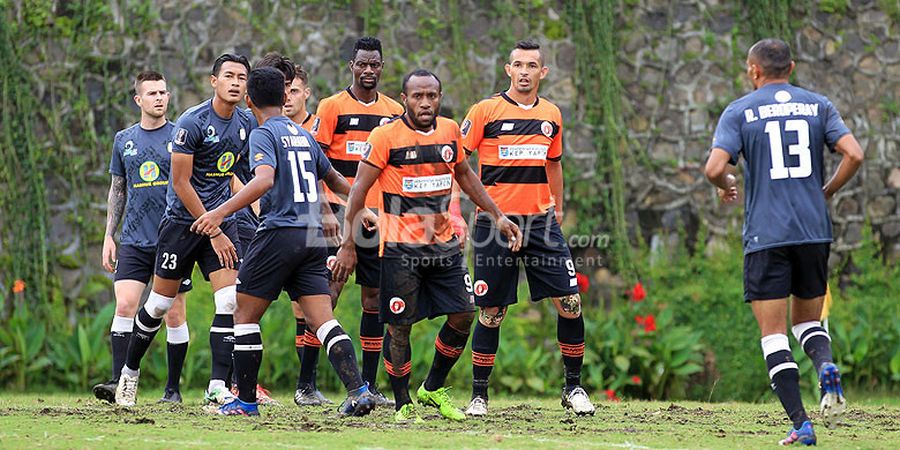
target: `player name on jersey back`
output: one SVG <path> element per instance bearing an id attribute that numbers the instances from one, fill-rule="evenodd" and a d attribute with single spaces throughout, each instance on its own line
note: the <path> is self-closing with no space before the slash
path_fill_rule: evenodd
<path id="1" fill-rule="evenodd" d="M 744 112 L 746 122 L 749 123 L 762 119 L 797 116 L 817 117 L 819 110 L 819 104 L 815 103 L 779 103 L 773 104 L 761 105 L 757 107 L 758 115 L 754 113 L 752 108 L 745 109 Z"/>

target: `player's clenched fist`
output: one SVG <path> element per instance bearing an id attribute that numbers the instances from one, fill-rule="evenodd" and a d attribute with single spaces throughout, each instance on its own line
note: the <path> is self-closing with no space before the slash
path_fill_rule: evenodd
<path id="1" fill-rule="evenodd" d="M 738 194 L 737 196 L 736 177 L 732 174 L 728 174 L 726 177 L 726 182 L 729 188 L 725 189 L 717 188 L 717 193 L 720 199 L 724 203 L 730 203 L 738 199 Z"/>

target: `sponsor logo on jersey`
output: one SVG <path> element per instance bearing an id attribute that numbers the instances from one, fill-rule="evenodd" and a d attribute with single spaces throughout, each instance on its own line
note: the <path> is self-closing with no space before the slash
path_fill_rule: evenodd
<path id="1" fill-rule="evenodd" d="M 503 123 L 501 126 L 501 131 L 512 131 L 514 128 L 514 123 Z"/>
<path id="2" fill-rule="evenodd" d="M 474 291 L 475 295 L 480 297 L 485 295 L 488 292 L 489 288 L 488 284 L 482 280 L 477 280 L 474 284 Z"/>
<path id="3" fill-rule="evenodd" d="M 461 129 L 461 134 L 463 137 L 467 136 L 472 124 L 470 120 L 466 119 L 463 123 Z"/>
<path id="4" fill-rule="evenodd" d="M 137 149 L 134 144 L 134 143 L 131 139 L 124 144 L 123 151 L 123 156 L 135 156 L 137 153 Z"/>
<path id="5" fill-rule="evenodd" d="M 400 314 L 404 311 L 406 306 L 404 300 L 399 297 L 393 297 L 389 303 L 389 307 L 392 313 L 396 314 Z"/>
<path id="6" fill-rule="evenodd" d="M 450 189 L 452 185 L 452 178 L 451 174 L 444 174 L 440 175 L 419 177 L 403 177 L 402 184 L 402 188 L 403 192 L 412 193 L 423 193 L 439 191 Z"/>
<path id="7" fill-rule="evenodd" d="M 358 126 L 359 124 L 359 118 L 357 117 L 351 117 L 349 120 L 349 126 Z"/>
<path id="8" fill-rule="evenodd" d="M 548 146 L 544 145 L 500 145 L 498 148 L 498 155 L 500 160 L 545 160 L 548 152 Z"/>
<path id="9" fill-rule="evenodd" d="M 258 162 L 264 158 L 264 154 L 262 153 L 256 153 L 254 156 L 254 161 Z"/>
<path id="10" fill-rule="evenodd" d="M 453 160 L 453 150 L 451 146 L 447 145 L 446 145 L 441 148 L 441 156 L 444 161 L 448 163 L 452 162 Z"/>
<path id="11" fill-rule="evenodd" d="M 310 132 L 314 135 L 316 135 L 319 129 L 320 123 L 320 118 L 316 117 L 311 127 Z"/>
<path id="12" fill-rule="evenodd" d="M 368 144 L 364 141 L 347 141 L 346 146 L 346 153 L 349 155 L 359 155 L 361 156 L 365 154 L 366 144 Z"/>
<path id="13" fill-rule="evenodd" d="M 209 125 L 206 130 L 206 135 L 204 139 L 204 143 L 219 143 L 219 138 L 216 133 L 216 131 L 213 125 Z"/>
<path id="14" fill-rule="evenodd" d="M 156 162 L 152 161 L 145 161 L 140 167 L 139 172 L 140 178 L 146 182 L 150 182 L 154 181 L 159 178 L 160 174 L 160 169 Z"/>
<path id="15" fill-rule="evenodd" d="M 551 137 L 553 132 L 553 127 L 551 123 L 547 121 L 543 121 L 541 124 L 541 132 L 547 137 Z"/>
<path id="16" fill-rule="evenodd" d="M 218 158 L 217 165 L 218 170 L 223 173 L 229 171 L 235 163 L 235 155 L 231 152 L 225 152 Z"/>

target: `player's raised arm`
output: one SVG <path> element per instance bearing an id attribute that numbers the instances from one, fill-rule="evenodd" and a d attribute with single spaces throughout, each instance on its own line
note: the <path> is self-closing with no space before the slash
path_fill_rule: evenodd
<path id="1" fill-rule="evenodd" d="M 838 140 L 834 148 L 836 152 L 842 154 L 842 159 L 832 177 L 823 187 L 823 192 L 828 200 L 853 177 L 863 162 L 864 156 L 863 150 L 858 142 L 852 134 L 846 134 Z"/>
<path id="2" fill-rule="evenodd" d="M 467 159 L 462 159 L 454 168 L 454 176 L 461 188 L 479 208 L 489 213 L 494 220 L 502 234 L 507 237 L 509 243 L 509 247 L 513 252 L 517 252 L 521 248 L 522 242 L 522 235 L 518 226 L 510 221 L 497 206 L 485 190 L 481 182 L 468 163 Z"/>

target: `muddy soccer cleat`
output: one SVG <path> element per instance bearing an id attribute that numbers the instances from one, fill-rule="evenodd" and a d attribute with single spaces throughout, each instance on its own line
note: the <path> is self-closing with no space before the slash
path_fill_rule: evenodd
<path id="1" fill-rule="evenodd" d="M 840 374 L 836 365 L 832 363 L 827 363 L 823 365 L 822 370 L 819 376 L 820 391 L 822 395 L 820 406 L 820 410 L 824 424 L 829 428 L 835 428 L 846 408 L 846 401 L 844 397 L 840 380 Z"/>
<path id="2" fill-rule="evenodd" d="M 465 415 L 469 416 L 478 417 L 483 417 L 487 415 L 487 400 L 479 396 L 475 396 L 471 401 L 468 406 L 464 411 Z"/>
<path id="3" fill-rule="evenodd" d="M 179 391 L 175 390 L 165 389 L 164 394 L 156 403 L 169 403 L 178 404 L 182 403 L 182 397 Z"/>
<path id="4" fill-rule="evenodd" d="M 395 407 L 395 402 L 389 399 L 375 387 L 371 386 L 369 388 L 370 393 L 374 396 L 376 402 L 377 407 Z"/>
<path id="5" fill-rule="evenodd" d="M 111 380 L 104 383 L 96 384 L 98 385 L 93 386 L 92 391 L 96 398 L 100 400 L 106 401 L 110 403 L 115 403 L 115 399 L 118 382 L 117 380 Z"/>
<path id="6" fill-rule="evenodd" d="M 139 374 L 134 376 L 130 376 L 122 372 L 117 386 L 115 396 L 115 400 L 117 405 L 129 407 L 136 405 L 136 395 L 139 378 Z"/>
<path id="7" fill-rule="evenodd" d="M 266 389 L 261 386 L 257 383 L 256 390 L 257 405 L 279 405 L 279 402 L 271 397 L 271 393 Z"/>
<path id="8" fill-rule="evenodd" d="M 450 387 L 443 387 L 439 388 L 434 391 L 425 390 L 424 382 L 417 391 L 417 397 L 420 404 L 436 407 L 440 412 L 442 416 L 448 419 L 456 421 L 464 421 L 466 418 L 465 414 L 453 405 L 449 393 Z"/>
<path id="9" fill-rule="evenodd" d="M 593 415 L 595 412 L 595 408 L 589 399 L 587 394 L 581 386 L 565 387 L 562 392 L 562 398 L 561 403 L 563 407 L 570 409 L 578 415 Z"/>
<path id="10" fill-rule="evenodd" d="M 219 405 L 223 406 L 232 402 L 236 397 L 229 389 L 224 386 L 218 386 L 205 392 L 204 399 L 207 405 Z"/>
<path id="11" fill-rule="evenodd" d="M 219 415 L 234 416 L 238 415 L 243 416 L 259 416 L 258 406 L 257 403 L 246 403 L 235 397 L 231 402 L 211 410 L 214 413 Z"/>
<path id="12" fill-rule="evenodd" d="M 327 400 L 312 384 L 305 383 L 298 386 L 295 392 L 294 399 L 295 404 L 299 406 L 319 406 L 325 404 L 322 399 Z"/>
<path id="13" fill-rule="evenodd" d="M 337 410 L 343 416 L 364 416 L 370 413 L 376 406 L 377 402 L 373 394 L 369 390 L 366 384 L 357 389 L 348 393 L 347 397 Z"/>
<path id="14" fill-rule="evenodd" d="M 400 409 L 395 412 L 394 417 L 394 422 L 400 424 L 406 424 L 411 423 L 420 424 L 425 422 L 418 414 L 413 404 L 408 402 L 407 404 L 402 405 Z"/>
<path id="15" fill-rule="evenodd" d="M 811 421 L 805 421 L 799 429 L 791 429 L 788 434 L 787 437 L 779 442 L 780 445 L 791 445 L 797 443 L 808 446 L 812 445 L 816 445 L 816 438 Z"/>

